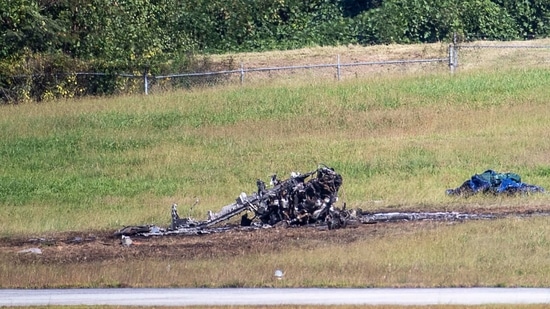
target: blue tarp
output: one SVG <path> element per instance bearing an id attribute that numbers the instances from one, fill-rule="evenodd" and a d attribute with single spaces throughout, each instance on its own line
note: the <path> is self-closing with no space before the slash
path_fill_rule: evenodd
<path id="1" fill-rule="evenodd" d="M 514 173 L 499 173 L 492 170 L 488 170 L 481 174 L 476 174 L 466 181 L 459 187 L 454 189 L 449 189 L 446 191 L 447 195 L 460 196 L 468 196 L 480 193 L 489 194 L 503 194 L 514 195 L 520 193 L 526 193 L 545 192 L 545 189 L 539 186 L 523 183 L 520 176 Z"/>

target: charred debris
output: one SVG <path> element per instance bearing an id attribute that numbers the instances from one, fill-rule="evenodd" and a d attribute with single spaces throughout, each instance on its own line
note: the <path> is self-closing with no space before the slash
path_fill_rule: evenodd
<path id="1" fill-rule="evenodd" d="M 268 186 L 261 179 L 256 180 L 257 191 L 249 195 L 241 193 L 234 203 L 222 207 L 220 211 L 216 213 L 209 211 L 207 220 L 199 222 L 189 218 L 180 218 L 177 212 L 176 205 L 172 205 L 172 230 L 191 227 L 208 228 L 241 214 L 241 226 L 266 225 L 273 226 L 282 224 L 291 225 L 301 225 L 325 222 L 329 228 L 339 228 L 345 225 L 345 219 L 350 215 L 345 210 L 345 203 L 343 209 L 339 209 L 335 204 L 338 200 L 338 193 L 342 183 L 342 176 L 329 167 L 322 166 L 315 170 L 304 174 L 293 172 L 287 180 L 279 180 L 276 175 L 272 175 Z M 249 213 L 254 214 L 250 219 Z"/>
<path id="2" fill-rule="evenodd" d="M 234 202 L 221 208 L 219 212 L 208 211 L 207 219 L 202 221 L 187 217 L 179 217 L 176 203 L 172 205 L 171 214 L 171 226 L 165 229 L 155 226 L 128 226 L 116 232 L 115 236 L 139 234 L 145 236 L 154 235 L 185 234 L 199 234 L 220 231 L 235 227 L 230 225 L 222 226 L 220 224 L 240 215 L 240 227 L 258 228 L 278 226 L 305 225 L 317 224 L 330 229 L 342 228 L 353 218 L 355 211 L 347 211 L 344 203 L 342 209 L 336 206 L 338 199 L 338 194 L 343 182 L 342 176 L 333 169 L 321 164 L 317 169 L 304 174 L 293 171 L 288 179 L 282 180 L 272 175 L 268 184 L 259 179 L 256 181 L 257 191 L 250 194 L 241 193 Z"/>
<path id="3" fill-rule="evenodd" d="M 236 228 L 247 229 L 254 229 L 281 226 L 287 227 L 294 226 L 312 225 L 325 229 L 337 229 L 356 224 L 398 221 L 429 220 L 443 220 L 460 221 L 468 219 L 490 219 L 495 216 L 484 216 L 463 214 L 454 212 L 420 213 L 384 213 L 372 214 L 364 213 L 360 210 L 347 209 L 344 202 L 341 208 L 336 205 L 339 199 L 338 194 L 343 182 L 342 176 L 333 169 L 321 164 L 317 169 L 304 174 L 293 172 L 287 180 L 280 180 L 276 175 L 272 175 L 268 184 L 259 179 L 256 181 L 257 191 L 250 194 L 241 193 L 234 202 L 221 208 L 219 212 L 208 211 L 207 219 L 202 221 L 187 217 L 179 217 L 176 203 L 171 206 L 171 227 L 163 228 L 153 225 L 127 226 L 115 232 L 114 236 L 129 235 L 149 236 L 162 235 L 195 235 L 221 232 Z M 240 224 L 220 224 L 240 215 Z"/>

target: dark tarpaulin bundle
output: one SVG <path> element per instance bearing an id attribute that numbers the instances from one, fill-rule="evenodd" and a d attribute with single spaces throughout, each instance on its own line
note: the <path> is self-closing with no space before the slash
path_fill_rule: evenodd
<path id="1" fill-rule="evenodd" d="M 502 194 L 514 195 L 520 193 L 528 193 L 545 192 L 544 188 L 534 185 L 523 183 L 520 176 L 518 174 L 509 172 L 505 173 L 499 173 L 492 170 L 488 170 L 481 174 L 476 174 L 466 181 L 459 187 L 455 189 L 449 189 L 446 191 L 447 195 L 458 196 L 469 196 L 480 193 L 487 194 L 493 194 L 497 195 Z"/>

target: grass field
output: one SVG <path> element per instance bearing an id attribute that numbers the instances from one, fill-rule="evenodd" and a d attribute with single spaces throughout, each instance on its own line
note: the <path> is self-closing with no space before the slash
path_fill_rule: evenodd
<path id="1" fill-rule="evenodd" d="M 472 175 L 488 169 L 517 172 L 527 182 L 549 188 L 550 163 L 548 131 L 550 111 L 547 107 L 549 72 L 543 68 L 500 72 L 413 76 L 287 86 L 233 87 L 198 90 L 146 97 L 129 97 L 4 106 L 0 118 L 2 144 L 0 150 L 2 156 L 0 200 L 3 214 L 0 218 L 0 234 L 99 228 L 116 228 L 122 225 L 166 222 L 168 209 L 172 202 L 190 206 L 198 197 L 201 201 L 192 215 L 198 217 L 229 203 L 242 191 L 254 191 L 256 178 L 265 179 L 274 172 L 283 177 L 293 171 L 307 172 L 322 162 L 334 168 L 344 176 L 342 198 L 350 205 L 364 209 L 383 208 L 460 207 L 465 201 L 448 199 L 444 189 L 458 186 Z M 545 196 L 513 199 L 481 199 L 476 202 L 497 206 L 548 203 Z"/>
<path id="2" fill-rule="evenodd" d="M 550 197 L 546 194 L 516 197 L 476 197 L 465 200 L 447 197 L 444 190 L 458 186 L 472 175 L 489 169 L 517 172 L 524 182 L 550 188 L 550 111 L 548 107 L 550 72 L 539 64 L 535 66 L 468 69 L 450 76 L 446 71 L 380 75 L 339 81 L 276 79 L 268 83 L 223 86 L 143 96 L 101 98 L 2 106 L 0 116 L 0 236 L 7 237 L 69 231 L 114 230 L 126 225 L 155 224 L 168 226 L 170 205 L 176 201 L 189 216 L 204 219 L 208 210 L 216 210 L 232 202 L 241 191 L 254 192 L 256 178 L 266 180 L 273 172 L 285 177 L 293 171 L 308 172 L 323 163 L 334 168 L 345 178 L 340 197 L 349 207 L 371 211 L 386 210 L 469 210 L 480 208 L 498 211 L 514 208 L 550 209 Z M 263 273 L 264 264 L 254 261 L 280 261 L 301 275 L 285 281 L 285 286 L 549 286 L 550 244 L 549 218 L 545 217 L 441 227 L 436 234 L 423 229 L 350 244 L 331 244 L 312 251 L 296 248 L 284 253 L 194 260 L 176 267 L 176 273 L 186 273 L 187 281 L 175 278 L 172 284 L 182 286 L 265 286 L 270 284 Z M 166 278 L 157 271 L 166 267 L 165 259 L 126 261 L 125 267 L 140 267 L 141 271 L 131 274 L 118 264 L 31 265 L 7 259 L 0 266 L 4 272 L 37 273 L 39 278 L 18 279 L 23 286 L 26 279 L 47 282 L 50 277 L 61 276 L 60 282 L 95 286 L 117 284 L 123 276 L 129 283 L 163 285 Z M 251 274 L 248 280 L 234 281 L 244 264 Z M 187 207 L 198 198 L 201 202 L 190 212 Z"/>

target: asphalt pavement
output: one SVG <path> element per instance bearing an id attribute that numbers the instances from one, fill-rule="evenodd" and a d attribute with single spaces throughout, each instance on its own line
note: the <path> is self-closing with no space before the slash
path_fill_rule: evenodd
<path id="1" fill-rule="evenodd" d="M 355 289 L 337 288 L 239 288 L 215 289 L 172 288 L 162 289 L 125 288 L 121 289 L 114 288 L 112 289 L 42 289 L 38 290 L 22 289 L 0 289 L 0 306 L 36 306 L 59 305 L 109 305 L 132 306 L 181 306 L 202 305 L 206 306 L 221 305 L 442 305 L 523 304 L 550 304 L 550 288 L 425 288 L 419 289 L 407 288 L 397 289 L 375 288 Z"/>

